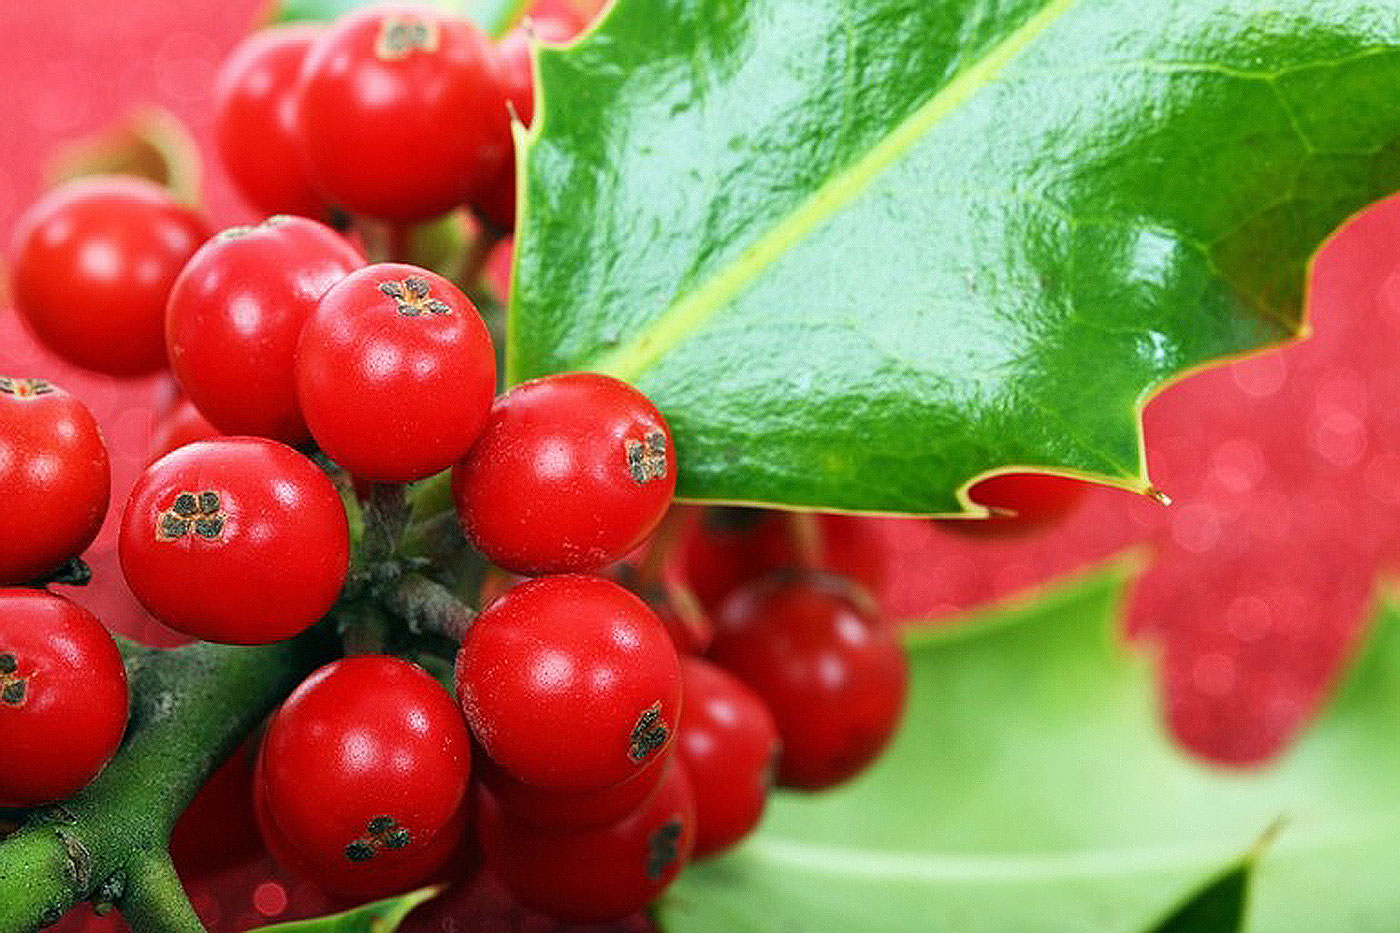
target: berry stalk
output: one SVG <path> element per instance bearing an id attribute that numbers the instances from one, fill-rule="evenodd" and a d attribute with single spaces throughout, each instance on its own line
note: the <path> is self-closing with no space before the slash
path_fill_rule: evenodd
<path id="1" fill-rule="evenodd" d="M 329 651 L 316 632 L 295 640 L 253 648 L 197 643 L 170 650 L 147 649 L 127 658 L 132 691 L 131 723 L 120 752 L 94 782 L 67 803 L 33 812 L 25 826 L 0 844 L 0 929 L 25 933 L 52 924 L 70 907 L 89 898 L 110 903 L 121 909 L 135 930 L 185 931 L 201 929 L 168 862 L 166 850 L 172 826 L 211 772 Z"/>

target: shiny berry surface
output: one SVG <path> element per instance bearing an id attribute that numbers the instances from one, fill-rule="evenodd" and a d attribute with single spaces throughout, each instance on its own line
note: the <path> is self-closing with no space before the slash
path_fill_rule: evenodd
<path id="1" fill-rule="evenodd" d="M 216 82 L 214 110 L 215 144 L 222 163 L 241 194 L 253 207 L 266 214 L 295 214 L 325 220 L 327 207 L 311 182 L 301 160 L 296 134 L 295 92 L 301 67 L 320 28 L 310 24 L 291 24 L 262 29 L 245 38 L 222 64 Z"/>
<path id="2" fill-rule="evenodd" d="M 29 582 L 57 570 L 67 559 L 83 552 L 98 533 L 107 508 L 110 491 L 110 467 L 108 454 L 97 424 L 85 405 L 62 389 L 44 380 L 0 376 L 0 586 Z"/>
<path id="3" fill-rule="evenodd" d="M 740 678 L 759 695 L 776 720 L 783 748 L 778 777 L 780 785 L 817 790 L 842 783 L 866 768 L 886 746 L 900 720 L 907 692 L 908 664 L 896 633 L 882 622 L 849 584 L 828 575 L 777 574 L 741 589 L 726 602 L 718 615 L 711 659 Z"/>
<path id="4" fill-rule="evenodd" d="M 510 152 L 509 117 L 496 75 L 495 55 L 486 36 L 470 22 L 420 5 L 380 5 L 343 16 L 315 42 L 302 68 L 296 106 L 301 152 L 317 186 L 333 203 L 351 213 L 391 221 L 421 221 L 440 215 L 463 203 L 473 190 L 500 171 Z"/>
<path id="5" fill-rule="evenodd" d="M 380 895 L 420 881 L 452 852 L 461 833 L 471 767 L 470 738 L 455 703 L 443 687 L 419 667 L 394 657 L 360 656 L 326 664 L 302 683 L 272 718 L 262 747 L 259 778 L 264 820 L 275 826 L 274 840 L 290 849 L 290 865 L 332 890 L 353 895 Z"/>
<path id="6" fill-rule="evenodd" d="M 484 431 L 473 450 L 453 471 L 453 489 L 457 510 L 469 539 L 496 564 L 521 574 L 596 571 L 626 555 L 656 527 L 670 503 L 676 486 L 676 453 L 669 429 L 656 407 L 632 386 L 611 377 L 589 372 L 543 377 L 520 384 L 496 400 Z"/>
<path id="7" fill-rule="evenodd" d="M 689 860 L 693 849 L 696 823 L 694 798 L 682 769 L 671 764 L 654 795 L 638 810 L 621 821 L 602 827 L 565 832 L 547 830 L 510 817 L 486 792 L 479 795 L 479 835 L 488 866 L 522 904 L 561 920 L 580 923 L 616 921 L 646 906 L 660 895 Z"/>
<path id="8" fill-rule="evenodd" d="M 34 589 L 0 589 L 0 807 L 29 807 L 66 799 L 91 781 L 112 757 L 122 738 L 128 715 L 127 678 L 119 651 L 104 627 L 91 613 L 61 597 Z"/>
<path id="9" fill-rule="evenodd" d="M 182 390 L 209 422 L 225 434 L 262 436 L 297 446 L 310 438 L 296 398 L 294 366 L 300 332 L 324 293 L 364 263 L 360 255 L 343 237 L 320 223 L 300 217 L 277 216 L 255 226 L 231 228 L 215 236 L 197 252 L 179 276 L 171 292 L 166 327 L 171 366 Z"/>
<path id="10" fill-rule="evenodd" d="M 122 567 L 131 591 L 159 621 L 190 636 L 214 642 L 253 644 L 286 639 L 308 628 L 330 609 L 338 596 L 347 572 L 349 553 L 348 526 L 341 500 L 330 480 L 308 459 L 286 446 L 260 438 L 232 437 L 194 443 L 179 449 L 152 464 L 134 487 L 122 520 L 118 545 Z"/>
<path id="11" fill-rule="evenodd" d="M 706 857 L 732 845 L 753 831 L 763 814 L 781 747 L 776 723 L 761 699 L 745 683 L 708 661 L 697 658 L 683 659 L 684 695 L 676 752 L 678 763 L 690 779 L 697 806 L 696 858 Z"/>
<path id="12" fill-rule="evenodd" d="M 167 364 L 163 325 L 167 296 L 180 269 L 210 233 L 203 219 L 158 185 L 142 179 L 111 176 L 79 180 L 57 187 L 34 204 L 19 221 L 15 235 L 11 269 L 14 305 L 37 338 L 56 355 L 83 368 L 115 376 L 137 376 L 154 372 Z"/>
<path id="13" fill-rule="evenodd" d="M 577 791 L 600 791 L 638 774 L 655 758 L 665 753 L 673 738 L 681 696 L 679 660 L 663 625 L 640 599 L 610 581 L 590 576 L 565 575 L 529 580 L 512 588 L 481 612 L 466 634 L 456 663 L 457 696 L 476 737 L 490 757 L 514 779 L 541 787 Z"/>
<path id="14" fill-rule="evenodd" d="M 473 303 L 445 278 L 414 266 L 385 263 L 364 267 L 341 281 L 322 298 L 302 332 L 295 377 L 302 409 L 317 443 L 326 454 L 357 477 L 378 482 L 409 482 L 443 471 L 465 455 L 485 425 L 495 391 L 495 359 L 490 336 Z"/>
<path id="15" fill-rule="evenodd" d="M 573 791 L 544 788 L 520 782 L 483 755 L 477 773 L 495 799 L 512 817 L 547 829 L 568 830 L 601 826 L 616 822 L 637 810 L 657 789 L 676 748 L 673 743 L 648 762 L 637 774 L 619 783 L 600 790 Z"/>

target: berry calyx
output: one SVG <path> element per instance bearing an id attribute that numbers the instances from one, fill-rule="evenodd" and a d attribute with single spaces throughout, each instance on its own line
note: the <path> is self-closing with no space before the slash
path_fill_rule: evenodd
<path id="1" fill-rule="evenodd" d="M 657 526 L 670 503 L 676 487 L 676 459 L 669 428 L 655 406 L 633 387 L 612 377 L 591 373 L 573 373 L 540 378 L 520 384 L 496 400 L 478 443 L 453 471 L 453 496 L 467 536 L 500 567 L 523 574 L 595 571 L 623 558 Z"/>
<path id="2" fill-rule="evenodd" d="M 674 736 L 680 702 L 680 662 L 663 625 L 640 599 L 606 579 L 577 575 L 563 575 L 527 581 L 512 588 L 479 614 L 464 638 L 456 669 L 457 696 L 478 741 L 498 766 L 516 780 L 542 788 L 582 792 L 603 790 L 633 777 L 666 753 Z"/>
<path id="3" fill-rule="evenodd" d="M 310 438 L 298 403 L 294 369 L 298 343 L 303 327 L 324 294 L 365 262 L 342 236 L 322 224 L 300 217 L 276 216 L 255 226 L 226 229 L 200 248 L 180 274 L 171 291 L 165 329 L 172 369 L 184 393 L 209 422 L 225 434 L 262 436 L 295 446 Z"/>
<path id="4" fill-rule="evenodd" d="M 258 777 L 264 829 L 272 829 L 270 842 L 288 864 L 329 890 L 353 896 L 380 896 L 419 883 L 449 857 L 461 836 L 471 765 L 470 737 L 453 700 L 438 682 L 416 665 L 393 657 L 365 656 L 333 661 L 308 677 L 273 716 L 262 748 Z"/>
<path id="5" fill-rule="evenodd" d="M 143 179 L 111 176 L 78 180 L 55 188 L 28 209 L 17 225 L 12 272 L 14 304 L 39 341 L 58 356 L 80 367 L 115 376 L 138 376 L 154 372 L 167 364 L 163 324 L 167 297 L 178 272 L 209 234 L 203 219 L 161 187 Z"/>
<path id="6" fill-rule="evenodd" d="M 192 637 L 223 643 L 256 644 L 289 638 L 308 628 L 330 609 L 341 591 L 348 569 L 349 531 L 341 500 L 330 480 L 309 460 L 282 444 L 259 438 L 233 437 L 197 442 L 181 448 L 153 463 L 134 487 L 121 522 L 119 550 L 123 571 L 134 595 L 161 622 Z"/>
<path id="7" fill-rule="evenodd" d="M 727 600 L 716 619 L 716 637 L 710 653 L 714 661 L 739 677 L 760 696 L 773 715 L 783 744 L 778 781 L 789 788 L 820 789 L 842 783 L 866 768 L 885 747 L 898 724 L 904 705 L 908 682 L 908 663 L 896 634 L 880 621 L 859 591 L 838 578 L 823 574 L 779 573 L 744 587 Z"/>
<path id="8" fill-rule="evenodd" d="M 101 527 L 109 501 L 110 462 L 99 428 L 86 406 L 53 383 L 38 379 L 0 377 L 0 586 L 29 583 L 49 575 L 89 546 Z"/>
<path id="9" fill-rule="evenodd" d="M 99 774 L 120 744 L 128 717 L 128 690 L 125 669 L 118 649 L 100 622 L 86 610 L 56 595 L 34 589 L 0 589 L 0 738 L 0 807 L 25 808 L 67 799 Z"/>
<path id="10" fill-rule="evenodd" d="M 296 367 L 297 395 L 313 436 L 324 452 L 356 477 L 381 483 L 414 481 L 448 469 L 468 451 L 485 424 L 495 390 L 495 359 L 489 332 L 472 302 L 446 279 L 417 267 L 388 263 L 368 266 L 346 277 L 323 296 L 302 332 Z"/>
<path id="11" fill-rule="evenodd" d="M 677 762 L 686 772 L 696 799 L 697 817 L 696 859 L 703 858 L 737 843 L 757 826 L 773 782 L 781 746 L 775 721 L 758 695 L 740 680 L 706 660 L 686 657 L 683 661 L 684 700 L 677 742 Z"/>
<path id="12" fill-rule="evenodd" d="M 315 184 L 334 204 L 350 212 L 397 223 L 428 220 L 463 204 L 472 191 L 499 172 L 511 149 L 508 113 L 496 78 L 493 51 L 486 36 L 471 22 L 418 5 L 382 5 L 345 15 L 315 41 L 302 67 L 295 104 L 300 149 Z"/>

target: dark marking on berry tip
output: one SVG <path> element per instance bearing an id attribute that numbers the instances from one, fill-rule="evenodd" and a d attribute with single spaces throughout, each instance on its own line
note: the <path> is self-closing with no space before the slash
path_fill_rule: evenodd
<path id="1" fill-rule="evenodd" d="M 18 663 L 17 658 L 12 654 L 8 653 L 0 654 L 0 675 L 16 673 L 18 667 Z"/>
<path id="2" fill-rule="evenodd" d="M 166 542 L 187 538 L 192 534 L 206 540 L 218 540 L 224 532 L 228 515 L 223 509 L 220 495 L 217 491 L 206 490 L 197 492 L 183 491 L 176 496 L 171 508 L 161 513 L 157 519 L 156 536 L 157 541 Z"/>
<path id="3" fill-rule="evenodd" d="M 643 440 L 628 439 L 624 441 L 624 446 L 629 473 L 635 482 L 642 484 L 666 477 L 668 472 L 666 435 L 662 430 L 654 429 L 646 434 Z"/>
<path id="4" fill-rule="evenodd" d="M 660 700 L 642 712 L 630 732 L 629 759 L 635 763 L 639 763 L 666 745 L 671 731 L 662 718 Z"/>
<path id="5" fill-rule="evenodd" d="M 383 815 L 370 818 L 366 825 L 366 836 L 351 842 L 345 849 L 346 858 L 354 862 L 364 862 L 373 859 L 383 850 L 396 850 L 405 848 L 413 842 L 412 833 L 392 816 Z"/>
<path id="6" fill-rule="evenodd" d="M 431 297 L 430 285 L 426 279 L 416 276 L 410 276 L 400 281 L 386 281 L 379 284 L 378 289 L 384 294 L 394 300 L 398 313 L 405 316 L 414 317 L 426 314 L 439 315 L 452 313 L 451 307 L 441 300 Z"/>
<path id="7" fill-rule="evenodd" d="M 390 61 L 402 59 L 415 52 L 435 52 L 439 47 L 440 31 L 437 23 L 421 17 L 409 15 L 389 15 L 384 18 L 375 45 L 375 54 L 382 60 Z"/>
<path id="8" fill-rule="evenodd" d="M 0 377 L 0 394 L 21 398 L 41 397 L 55 392 L 56 388 L 49 382 L 42 379 L 26 378 Z"/>
<path id="9" fill-rule="evenodd" d="M 648 840 L 648 852 L 646 869 L 648 880 L 659 881 L 679 858 L 679 844 L 684 831 L 684 822 L 677 816 L 661 825 Z"/>

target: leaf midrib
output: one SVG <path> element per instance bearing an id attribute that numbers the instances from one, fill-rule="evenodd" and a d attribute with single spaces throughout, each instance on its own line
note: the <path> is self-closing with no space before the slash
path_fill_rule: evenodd
<path id="1" fill-rule="evenodd" d="M 886 169 L 971 96 L 991 83 L 1025 48 L 1076 4 L 1077 0 L 1052 0 L 970 66 L 965 68 L 854 163 L 833 176 L 761 238 L 709 278 L 704 284 L 668 307 L 631 340 L 595 357 L 579 368 L 606 373 L 633 382 L 668 351 L 703 326 L 767 268 L 814 229 L 865 190 Z"/>

